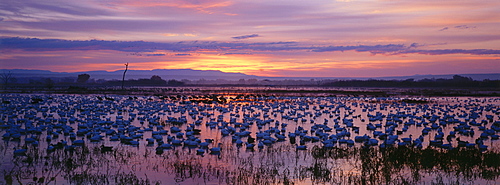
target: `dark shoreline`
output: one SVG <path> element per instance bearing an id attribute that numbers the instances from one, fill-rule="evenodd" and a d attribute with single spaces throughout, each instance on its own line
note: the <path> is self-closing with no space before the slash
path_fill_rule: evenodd
<path id="1" fill-rule="evenodd" d="M 369 87 L 325 87 L 303 86 L 281 86 L 277 87 L 257 86 L 188 86 L 166 87 L 126 87 L 122 89 L 119 87 L 85 87 L 72 86 L 68 87 L 41 88 L 39 87 L 23 88 L 16 88 L 0 89 L 0 94 L 16 93 L 27 94 L 106 94 L 129 95 L 156 95 L 160 96 L 181 95 L 230 95 L 249 94 L 267 96 L 356 96 L 379 97 L 407 96 L 412 97 L 461 97 L 465 96 L 478 97 L 500 97 L 500 89 L 494 88 L 387 88 L 383 87 L 379 88 Z"/>

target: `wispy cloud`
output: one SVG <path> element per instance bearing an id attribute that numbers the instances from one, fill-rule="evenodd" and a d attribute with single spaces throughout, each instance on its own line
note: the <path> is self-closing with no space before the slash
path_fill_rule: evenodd
<path id="1" fill-rule="evenodd" d="M 221 8 L 229 6 L 233 4 L 231 1 L 220 0 L 208 1 L 186 0 L 174 0 L 168 1 L 146 0 L 140 1 L 117 1 L 111 2 L 116 6 L 144 7 L 167 7 L 185 9 L 194 10 L 206 14 L 212 14 L 217 12 L 213 9 Z"/>
<path id="2" fill-rule="evenodd" d="M 193 0 L 104 0 L 75 1 L 61 0 L 1 0 L 0 5 L 0 59 L 2 67 L 16 68 L 59 69 L 64 72 L 67 68 L 78 70 L 92 63 L 91 69 L 121 69 L 123 61 L 134 62 L 145 68 L 193 68 L 204 65 L 208 69 L 245 63 L 246 67 L 223 68 L 228 71 L 258 73 L 262 69 L 279 71 L 288 75 L 299 74 L 285 68 L 299 70 L 305 74 L 318 74 L 319 67 L 326 75 L 345 70 L 347 75 L 362 71 L 362 75 L 369 75 L 370 70 L 379 69 L 379 74 L 412 73 L 418 68 L 421 73 L 428 73 L 426 68 L 431 68 L 436 72 L 472 71 L 471 66 L 481 67 L 481 71 L 499 71 L 497 65 L 485 65 L 498 63 L 500 36 L 498 29 L 500 22 L 499 0 L 466 1 L 367 1 L 345 0 L 289 1 L 285 3 L 278 1 L 213 0 L 209 1 Z M 441 65 L 430 65 L 441 60 Z M 347 70 L 355 65 L 356 70 Z M 449 67 L 451 62 L 456 68 Z M 406 61 L 415 61 L 412 65 Z M 477 65 L 481 60 L 483 65 Z"/>
<path id="3" fill-rule="evenodd" d="M 457 25 L 459 26 L 455 26 L 455 28 L 460 29 L 472 29 L 477 27 L 475 26 L 461 25 Z"/>
<path id="4" fill-rule="evenodd" d="M 179 53 L 178 54 L 174 54 L 174 56 L 191 56 L 191 54 Z"/>
<path id="5" fill-rule="evenodd" d="M 449 27 L 445 27 L 439 30 L 440 31 L 444 31 L 449 29 Z"/>
<path id="6" fill-rule="evenodd" d="M 165 54 L 146 54 L 146 56 L 165 56 Z"/>
<path id="7" fill-rule="evenodd" d="M 410 47 L 403 45 L 405 44 L 390 44 L 386 45 L 375 45 L 371 46 L 367 45 L 349 46 L 337 46 L 319 47 L 311 51 L 318 52 L 339 51 L 348 51 L 353 50 L 359 52 L 369 52 L 373 54 L 382 54 L 399 52 L 405 50 L 406 50 Z"/>
<path id="8" fill-rule="evenodd" d="M 231 37 L 234 39 L 246 39 L 250 38 L 259 37 L 259 35 L 257 34 L 250 34 L 252 35 L 247 35 L 239 36 Z"/>
<path id="9" fill-rule="evenodd" d="M 225 53 L 222 55 L 253 55 L 250 53 Z"/>
<path id="10" fill-rule="evenodd" d="M 151 52 L 163 50 L 174 52 L 205 52 L 210 51 L 228 55 L 233 54 L 247 54 L 251 52 L 276 51 L 294 51 L 317 52 L 342 52 L 346 51 L 367 52 L 375 55 L 380 54 L 391 55 L 408 54 L 412 53 L 416 54 L 435 55 L 458 54 L 483 55 L 489 55 L 500 54 L 500 50 L 488 49 L 438 49 L 430 50 L 416 49 L 426 46 L 422 44 L 414 43 L 409 45 L 401 44 L 369 45 L 351 45 L 329 46 L 307 46 L 298 42 L 269 42 L 247 43 L 235 42 L 191 41 L 164 43 L 140 41 L 116 41 L 94 40 L 72 40 L 50 39 L 8 37 L 10 38 L 0 38 L 2 45 L 0 49 L 4 50 L 13 49 L 20 49 L 30 51 L 74 50 L 112 50 L 128 52 Z M 146 56 L 163 56 L 163 54 L 146 54 Z M 190 54 L 179 53 L 175 56 L 189 56 Z"/>
<path id="11" fill-rule="evenodd" d="M 432 55 L 437 55 L 456 54 L 460 54 L 479 55 L 493 55 L 500 54 L 500 50 L 486 49 L 437 49 L 435 50 L 407 50 L 398 52 L 398 54 L 415 53 L 419 54 Z"/>
<path id="12" fill-rule="evenodd" d="M 457 29 L 462 30 L 469 29 L 473 29 L 477 28 L 476 26 L 462 25 L 458 25 L 451 28 L 453 29 Z M 440 31 L 450 30 L 450 28 L 449 27 L 445 27 L 439 30 Z"/>

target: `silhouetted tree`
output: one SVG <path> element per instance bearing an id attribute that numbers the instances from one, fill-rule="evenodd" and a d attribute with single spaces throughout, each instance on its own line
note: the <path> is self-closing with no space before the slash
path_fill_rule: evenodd
<path id="1" fill-rule="evenodd" d="M 149 83 L 149 84 L 154 85 L 166 85 L 167 83 L 166 81 L 161 78 L 161 77 L 157 75 L 154 75 L 150 78 Z"/>
<path id="2" fill-rule="evenodd" d="M 258 80 L 256 79 L 248 79 L 247 82 L 249 84 L 257 84 Z"/>
<path id="3" fill-rule="evenodd" d="M 89 74 L 81 74 L 79 75 L 78 76 L 77 83 L 85 83 L 89 80 L 90 76 Z"/>
<path id="4" fill-rule="evenodd" d="M 125 75 L 128 69 L 128 67 L 129 63 L 125 63 L 127 64 L 123 64 L 127 67 L 126 68 L 123 74 L 122 81 L 122 89 L 124 89 Z"/>
<path id="5" fill-rule="evenodd" d="M 44 83 L 45 85 L 48 89 L 52 89 L 54 86 L 54 81 L 50 78 L 46 78 L 45 80 L 44 78 Z"/>
<path id="6" fill-rule="evenodd" d="M 11 72 L 10 71 L 6 73 L 4 70 L 2 74 L 0 74 L 0 79 L 2 82 L 4 86 L 4 88 L 7 88 L 9 82 L 13 81 L 14 79 Z"/>
<path id="7" fill-rule="evenodd" d="M 172 86 L 180 86 L 185 84 L 183 82 L 172 79 L 173 80 L 168 80 L 167 85 Z"/>
<path id="8" fill-rule="evenodd" d="M 320 85 L 326 86 L 347 87 L 438 87 L 442 88 L 447 87 L 460 88 L 483 87 L 495 88 L 500 86 L 500 80 L 490 80 L 476 81 L 469 77 L 465 77 L 458 75 L 454 75 L 452 79 L 443 79 L 445 78 L 433 79 L 435 78 L 429 79 L 425 78 L 417 81 L 413 79 L 399 80 L 376 80 L 372 79 L 366 80 L 343 80 L 324 83 Z"/>
<path id="9" fill-rule="evenodd" d="M 151 78 L 152 81 L 160 81 L 163 79 L 161 77 L 157 75 L 153 75 Z"/>
<path id="10" fill-rule="evenodd" d="M 188 84 L 192 82 L 191 81 L 187 79 L 183 79 L 180 81 L 184 84 Z"/>
<path id="11" fill-rule="evenodd" d="M 238 83 L 241 85 L 245 84 L 245 79 L 239 79 Z"/>
<path id="12" fill-rule="evenodd" d="M 464 77 L 459 75 L 454 75 L 453 78 L 454 81 L 473 81 L 472 78 L 468 77 Z"/>

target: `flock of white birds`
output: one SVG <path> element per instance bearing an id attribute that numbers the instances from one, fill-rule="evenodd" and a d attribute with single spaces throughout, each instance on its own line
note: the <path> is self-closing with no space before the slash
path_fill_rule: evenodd
<path id="1" fill-rule="evenodd" d="M 497 149 L 500 129 L 500 98 L 452 97 L 419 98 L 383 97 L 288 97 L 253 95 L 223 96 L 208 95 L 202 96 L 156 96 L 86 95 L 3 94 L 0 112 L 0 133 L 4 141 L 21 143 L 13 151 L 13 156 L 24 156 L 29 147 L 38 147 L 48 154 L 56 150 L 71 151 L 88 143 L 102 143 L 102 151 L 111 150 L 118 144 L 134 147 L 148 146 L 158 153 L 178 147 L 186 147 L 196 150 L 197 154 L 218 154 L 226 147 L 240 147 L 249 150 L 258 150 L 280 142 L 289 142 L 298 150 L 307 150 L 313 145 L 327 148 L 356 146 L 363 147 L 415 147 L 420 148 L 433 147 L 447 150 L 462 147 L 484 150 Z M 232 146 L 223 146 L 221 138 L 231 138 Z"/>

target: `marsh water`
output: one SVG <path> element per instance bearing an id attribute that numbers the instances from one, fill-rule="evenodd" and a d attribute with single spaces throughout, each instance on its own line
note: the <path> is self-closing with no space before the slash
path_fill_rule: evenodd
<path id="1" fill-rule="evenodd" d="M 0 183 L 5 184 L 498 184 L 500 172 L 500 143 L 497 138 L 500 127 L 500 97 L 360 97 L 338 96 L 287 96 L 240 94 L 212 95 L 208 94 L 139 96 L 127 95 L 21 94 L 2 94 L 0 133 L 2 137 L 1 145 Z"/>

